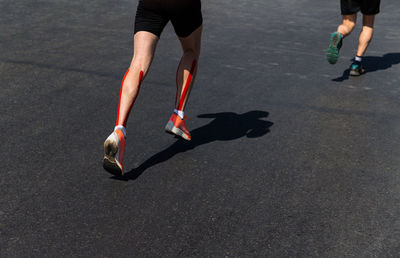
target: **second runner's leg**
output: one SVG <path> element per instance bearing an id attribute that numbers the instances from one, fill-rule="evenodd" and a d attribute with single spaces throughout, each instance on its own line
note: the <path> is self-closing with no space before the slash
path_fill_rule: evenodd
<path id="1" fill-rule="evenodd" d="M 131 110 L 140 90 L 141 83 L 146 75 L 153 59 L 156 46 L 159 38 L 150 32 L 140 31 L 134 35 L 134 54 L 129 68 L 124 77 L 121 85 L 116 124 L 114 130 L 106 140 L 104 144 L 104 152 L 103 167 L 112 174 L 119 175 L 124 175 L 123 159 L 125 150 L 126 134 L 126 124 Z"/>
<path id="2" fill-rule="evenodd" d="M 183 55 L 177 69 L 176 79 L 177 89 L 174 112 L 171 117 L 165 128 L 166 132 L 174 134 L 186 140 L 191 140 L 191 135 L 186 126 L 184 118 L 184 109 L 187 103 L 194 81 L 197 69 L 198 60 L 200 55 L 201 41 L 202 25 L 186 38 L 179 38 L 183 51 Z"/>
<path id="3" fill-rule="evenodd" d="M 350 70 L 350 75 L 355 76 L 359 76 L 366 72 L 363 68 L 361 64 L 363 55 L 364 55 L 373 36 L 374 25 L 375 15 L 363 15 L 363 26 L 362 31 L 359 37 L 359 41 L 357 53 L 353 63 L 352 64 Z"/>

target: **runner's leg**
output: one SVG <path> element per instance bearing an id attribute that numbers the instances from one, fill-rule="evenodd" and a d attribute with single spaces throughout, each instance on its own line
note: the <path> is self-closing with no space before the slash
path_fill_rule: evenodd
<path id="1" fill-rule="evenodd" d="M 176 79 L 177 89 L 175 105 L 176 110 L 183 111 L 187 103 L 188 98 L 190 94 L 193 83 L 196 73 L 198 60 L 200 55 L 201 41 L 202 26 L 199 27 L 187 37 L 183 38 L 179 38 L 183 51 L 183 55 L 180 62 L 177 70 Z"/>
<path id="2" fill-rule="evenodd" d="M 345 37 L 349 35 L 353 30 L 355 28 L 357 17 L 357 13 L 353 14 L 347 15 L 343 15 L 342 22 L 342 24 L 338 26 L 337 32 L 338 32 L 344 36 L 342 37 Z"/>
<path id="3" fill-rule="evenodd" d="M 373 29 L 374 25 L 375 15 L 363 15 L 363 26 L 362 31 L 359 38 L 359 43 L 357 52 L 357 56 L 361 56 L 360 57 L 364 55 L 373 35 Z"/>
<path id="4" fill-rule="evenodd" d="M 131 108 L 135 101 L 139 91 L 141 82 L 146 74 L 152 61 L 158 37 L 152 33 L 146 32 L 137 32 L 134 37 L 134 55 L 130 67 L 126 73 L 122 82 L 119 101 L 117 120 L 114 130 L 109 136 L 104 143 L 104 151 L 103 166 L 106 170 L 115 175 L 124 175 L 124 167 L 123 162 L 126 143 L 126 132 L 125 127 Z"/>
<path id="5" fill-rule="evenodd" d="M 134 39 L 134 54 L 131 62 L 130 67 L 126 73 L 121 86 L 120 97 L 116 125 L 121 125 L 125 127 L 128 117 L 134 103 L 139 92 L 141 83 L 147 73 L 153 59 L 157 43 L 159 38 L 155 35 L 149 32 L 144 31 L 140 31 L 135 34 Z"/>
<path id="6" fill-rule="evenodd" d="M 373 34 L 373 28 L 375 15 L 363 15 L 363 28 L 361 34 L 360 32 L 359 42 L 358 46 L 357 53 L 352 64 L 350 68 L 350 75 L 355 76 L 359 76 L 366 72 L 365 71 L 365 70 L 362 66 L 362 58 L 365 53 L 368 46 L 372 38 Z"/>
<path id="7" fill-rule="evenodd" d="M 183 51 L 183 55 L 177 69 L 176 79 L 177 89 L 174 113 L 172 115 L 165 128 L 166 132 L 176 135 L 186 140 L 191 140 L 191 136 L 189 131 L 186 127 L 184 115 L 184 109 L 187 103 L 196 73 L 198 60 L 200 53 L 201 38 L 202 26 L 200 26 L 188 36 L 183 38 L 179 37 Z"/>

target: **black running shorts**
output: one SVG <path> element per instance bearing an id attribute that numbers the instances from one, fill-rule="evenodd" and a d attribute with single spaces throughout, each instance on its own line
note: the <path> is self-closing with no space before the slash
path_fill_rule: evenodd
<path id="1" fill-rule="evenodd" d="M 356 12 L 361 11 L 362 14 L 367 15 L 374 15 L 379 13 L 380 9 L 380 0 L 341 0 L 341 11 L 342 15 L 348 15 L 358 13 Z"/>
<path id="2" fill-rule="evenodd" d="M 142 31 L 150 32 L 159 37 L 168 22 L 171 21 L 171 22 L 178 37 L 184 38 L 190 35 L 195 30 L 202 25 L 201 0 L 139 0 L 135 20 L 135 33 Z"/>

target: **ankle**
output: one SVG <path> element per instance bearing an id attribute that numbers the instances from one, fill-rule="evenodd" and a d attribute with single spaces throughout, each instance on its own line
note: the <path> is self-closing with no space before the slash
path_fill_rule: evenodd
<path id="1" fill-rule="evenodd" d="M 126 140 L 127 136 L 127 135 L 125 127 L 122 125 L 116 125 L 114 129 L 114 131 L 119 130 L 121 130 L 122 131 L 125 138 Z"/>
<path id="2" fill-rule="evenodd" d="M 185 111 L 181 110 L 174 109 L 174 113 L 175 113 L 182 119 L 184 119 L 184 112 Z"/>

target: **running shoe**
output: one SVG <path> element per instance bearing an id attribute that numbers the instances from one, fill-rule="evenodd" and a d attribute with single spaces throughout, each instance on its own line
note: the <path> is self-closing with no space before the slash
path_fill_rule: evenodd
<path id="1" fill-rule="evenodd" d="M 190 133 L 186 127 L 185 122 L 185 116 L 184 119 L 182 119 L 175 113 L 173 113 L 165 128 L 165 130 L 166 132 L 180 137 L 184 139 L 189 141 L 191 140 L 191 136 Z"/>
<path id="2" fill-rule="evenodd" d="M 125 146 L 126 142 L 124 133 L 121 129 L 117 129 L 113 131 L 104 143 L 104 154 L 103 165 L 104 169 L 111 173 L 115 175 L 122 176 L 124 173 L 123 163 L 123 159 L 125 151 Z"/>
<path id="3" fill-rule="evenodd" d="M 350 70 L 350 75 L 353 76 L 359 76 L 365 73 L 365 71 L 362 66 L 360 62 L 355 62 L 351 65 Z"/>
<path id="4" fill-rule="evenodd" d="M 338 32 L 334 32 L 331 36 L 331 39 L 329 47 L 327 50 L 326 55 L 327 59 L 329 63 L 334 64 L 337 62 L 339 55 L 339 51 L 342 46 L 342 42 L 343 36 L 342 34 Z"/>

